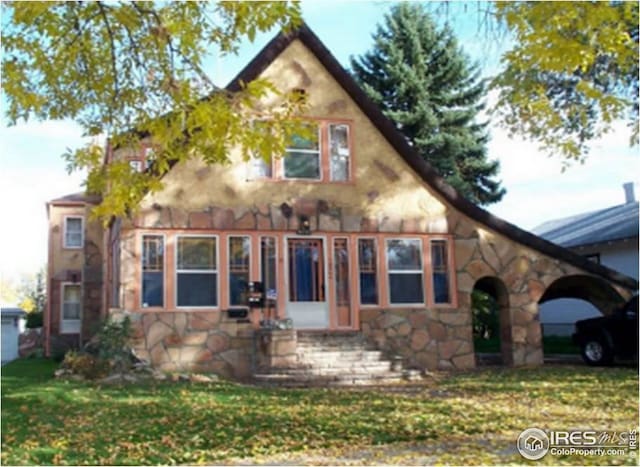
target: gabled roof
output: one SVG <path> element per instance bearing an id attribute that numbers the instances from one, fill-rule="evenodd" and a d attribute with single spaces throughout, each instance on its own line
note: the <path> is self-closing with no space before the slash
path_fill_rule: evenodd
<path id="1" fill-rule="evenodd" d="M 379 108 L 366 94 L 306 24 L 302 24 L 297 30 L 287 33 L 280 33 L 269 42 L 258 54 L 225 88 L 230 91 L 239 91 L 243 82 L 249 82 L 258 77 L 280 53 L 284 51 L 297 38 L 312 52 L 325 68 L 347 93 L 396 151 L 414 171 L 418 175 L 449 204 L 472 219 L 516 242 L 538 251 L 553 258 L 557 258 L 591 273 L 633 290 L 638 289 L 638 281 L 611 269 L 595 263 L 562 247 L 541 238 L 489 213 L 466 199 L 440 177 L 433 167 L 424 160 L 408 143 L 406 139 L 389 119 L 384 116 Z"/>
<path id="2" fill-rule="evenodd" d="M 77 192 L 60 197 L 52 200 L 48 202 L 48 204 L 59 205 L 71 205 L 76 204 L 80 205 L 87 204 L 96 204 L 100 202 L 100 195 L 91 195 L 84 192 Z"/>
<path id="3" fill-rule="evenodd" d="M 549 221 L 533 229 L 534 233 L 552 242 L 568 248 L 572 247 L 592 245 L 623 240 L 638 237 L 639 223 L 639 202 L 632 202 L 608 208 L 564 218 Z"/>

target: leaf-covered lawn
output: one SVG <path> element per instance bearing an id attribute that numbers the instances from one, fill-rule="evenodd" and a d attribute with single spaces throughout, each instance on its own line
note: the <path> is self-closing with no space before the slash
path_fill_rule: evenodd
<path id="1" fill-rule="evenodd" d="M 638 426 L 638 374 L 634 368 L 547 367 L 536 369 L 490 369 L 448 376 L 416 392 L 396 393 L 381 391 L 262 389 L 227 383 L 159 383 L 122 387 L 99 387 L 89 383 L 52 380 L 55 363 L 34 359 L 14 362 L 2 368 L 2 464 L 193 464 L 247 462 L 338 464 L 378 463 L 415 464 L 467 464 L 528 463 L 515 452 L 515 440 L 523 428 L 628 430 Z M 549 454 L 537 464 L 637 464 L 637 458 L 633 453 L 626 456 L 552 458 Z"/>

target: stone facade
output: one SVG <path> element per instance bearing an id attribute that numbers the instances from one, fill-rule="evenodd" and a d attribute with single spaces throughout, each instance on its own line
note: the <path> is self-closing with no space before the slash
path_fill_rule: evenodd
<path id="1" fill-rule="evenodd" d="M 475 365 L 471 331 L 471 313 L 466 309 L 456 310 L 402 309 L 364 309 L 360 311 L 362 332 L 375 347 L 385 352 L 388 357 L 401 357 L 405 367 L 432 370 L 436 369 L 471 368 Z"/>
<path id="2" fill-rule="evenodd" d="M 242 380 L 250 376 L 253 363 L 254 333 L 253 324 L 227 318 L 225 314 L 219 311 L 199 312 L 164 312 L 129 313 L 133 326 L 133 347 L 138 357 L 150 362 L 153 366 L 164 371 L 188 371 L 217 373 L 222 376 Z"/>

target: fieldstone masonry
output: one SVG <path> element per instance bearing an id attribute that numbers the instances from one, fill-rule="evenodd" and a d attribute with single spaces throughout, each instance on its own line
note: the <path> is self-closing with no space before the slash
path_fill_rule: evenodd
<path id="1" fill-rule="evenodd" d="M 201 312 L 173 312 L 164 311 L 156 312 L 130 313 L 134 331 L 133 346 L 137 356 L 148 361 L 155 367 L 165 371 L 190 371 L 215 373 L 226 377 L 243 380 L 250 376 L 252 367 L 254 330 L 251 323 L 229 319 L 219 311 Z"/>

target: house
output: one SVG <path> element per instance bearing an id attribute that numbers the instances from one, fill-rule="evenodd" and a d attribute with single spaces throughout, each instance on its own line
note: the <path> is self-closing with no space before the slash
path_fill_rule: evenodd
<path id="1" fill-rule="evenodd" d="M 535 365 L 543 363 L 538 304 L 552 297 L 579 296 L 589 300 L 605 313 L 629 297 L 637 287 L 637 281 L 520 229 L 475 206 L 452 189 L 415 152 L 391 122 L 385 118 L 309 28 L 304 25 L 294 32 L 276 36 L 227 87 L 233 91 L 239 82 L 266 77 L 282 90 L 304 89 L 309 98 L 308 119 L 317 129 L 318 139 L 293 141 L 289 151 L 269 164 L 243 162 L 238 152 L 229 154 L 232 164 L 207 166 L 197 160 L 176 164 L 165 177 L 163 191 L 145 196 L 136 217 L 115 219 L 106 231 L 89 220 L 88 213 L 95 200 L 77 194 L 50 202 L 50 304 L 45 323 L 48 349 L 64 341 L 86 342 L 103 316 L 126 313 L 133 319 L 137 353 L 161 369 L 209 371 L 235 378 L 249 378 L 256 372 L 294 365 L 299 352 L 315 335 L 321 345 L 333 346 L 342 339 L 360 339 L 368 347 L 413 369 L 468 368 L 475 366 L 471 321 L 471 293 L 476 287 L 494 295 L 500 304 L 503 362 L 513 365 Z M 144 163 L 144 155 L 120 150 L 113 155 Z M 248 307 L 249 298 L 257 299 L 258 308 Z"/>
<path id="2" fill-rule="evenodd" d="M 0 359 L 3 364 L 12 361 L 18 357 L 18 346 L 19 336 L 24 324 L 25 311 L 17 307 L 3 307 L 0 308 L 1 330 L 1 350 Z"/>
<path id="3" fill-rule="evenodd" d="M 639 229 L 639 204 L 635 197 L 633 183 L 623 184 L 625 195 L 625 203 L 607 208 L 547 222 L 535 228 L 534 233 L 589 259 L 638 280 L 639 260 L 638 233 Z M 539 309 L 545 335 L 570 335 L 573 331 L 575 321 L 601 315 L 599 310 L 586 301 L 573 299 L 558 299 L 546 303 Z"/>

